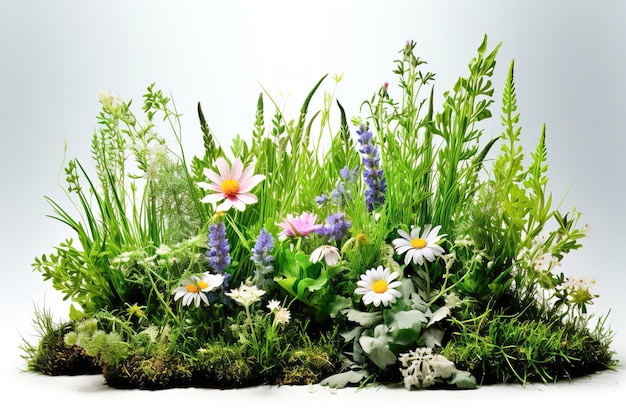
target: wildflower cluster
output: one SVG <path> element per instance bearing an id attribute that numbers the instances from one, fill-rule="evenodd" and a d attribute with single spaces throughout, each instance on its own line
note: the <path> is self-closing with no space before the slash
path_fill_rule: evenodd
<path id="1" fill-rule="evenodd" d="M 173 146 L 156 133 L 152 120 L 157 113 L 174 125 L 179 116 L 169 108 L 169 99 L 151 85 L 143 101 L 148 124 L 142 127 L 126 102 L 103 93 L 102 130 L 93 140 L 97 179 L 91 179 L 76 160 L 66 167 L 67 192 L 84 212 L 78 221 L 53 201 L 54 217 L 69 225 L 80 238 L 59 244 L 55 253 L 35 259 L 34 267 L 74 304 L 71 311 L 72 344 L 88 348 L 114 381 L 156 381 L 149 361 L 176 358 L 164 374 L 188 386 L 190 375 L 204 385 L 227 386 L 295 381 L 339 387 L 400 378 L 407 390 L 441 386 L 471 389 L 482 381 L 555 379 L 583 369 L 595 370 L 612 363 L 603 328 L 587 332 L 593 280 L 567 277 L 558 271 L 564 256 L 578 248 L 586 230 L 576 225 L 580 212 L 563 213 L 550 207 L 552 199 L 546 192 L 546 148 L 542 137 L 528 167 L 524 167 L 520 154 L 512 65 L 503 91 L 502 134 L 480 149 L 481 121 L 491 115 L 492 81 L 497 47 L 488 53 L 485 39 L 470 67 L 470 76 L 461 78 L 437 114 L 434 97 L 419 93 L 435 79 L 414 52 L 415 43 L 406 43 L 397 62 L 401 98 L 393 98 L 388 83 L 361 106 L 370 113 L 353 117 L 351 127 L 341 105 L 339 130 L 329 129 L 332 99 L 326 98 L 321 132 L 334 131 L 327 155 L 319 155 L 320 143 L 314 143 L 307 109 L 325 77 L 308 94 L 297 121 L 288 122 L 277 108 L 270 133 L 265 130 L 264 95 L 258 97 L 253 138 L 250 144 L 238 137 L 229 149 L 218 146 L 198 106 L 205 153 L 191 159 L 171 157 Z M 140 174 L 126 172 L 129 152 L 134 155 Z M 503 141 L 500 155 L 487 158 L 497 140 Z M 491 169 L 494 173 L 483 179 L 477 173 Z M 588 355 L 581 340 L 595 347 Z M 419 111 L 427 103 L 428 115 Z"/>

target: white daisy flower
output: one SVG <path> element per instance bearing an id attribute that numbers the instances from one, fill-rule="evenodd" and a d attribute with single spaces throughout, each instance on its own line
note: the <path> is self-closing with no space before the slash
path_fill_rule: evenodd
<path id="1" fill-rule="evenodd" d="M 404 262 L 407 265 L 412 262 L 416 264 L 423 265 L 424 258 L 430 262 L 434 261 L 436 257 L 441 255 L 445 252 L 443 248 L 437 244 L 447 234 L 437 235 L 442 226 L 431 227 L 431 225 L 426 225 L 422 234 L 420 226 L 411 230 L 410 234 L 402 229 L 398 229 L 398 234 L 402 237 L 394 239 L 392 243 L 395 247 L 397 253 L 401 255 L 405 253 Z"/>
<path id="2" fill-rule="evenodd" d="M 363 294 L 363 301 L 365 305 L 372 304 L 377 307 L 382 303 L 386 308 L 390 303 L 394 303 L 402 294 L 395 288 L 402 284 L 398 281 L 393 281 L 399 276 L 397 272 L 391 272 L 389 268 L 383 268 L 383 266 L 377 266 L 379 267 L 370 269 L 361 275 L 361 279 L 357 283 L 357 287 L 354 294 Z"/>
<path id="3" fill-rule="evenodd" d="M 340 255 L 339 251 L 336 247 L 329 245 L 322 245 L 313 251 L 310 256 L 310 261 L 313 263 L 319 262 L 323 258 L 328 266 L 332 266 L 337 265 L 340 259 Z"/>
<path id="4" fill-rule="evenodd" d="M 175 301 L 182 297 L 184 306 L 188 306 L 193 302 L 196 307 L 199 307 L 201 302 L 203 302 L 207 305 L 210 305 L 208 298 L 206 294 L 222 285 L 224 280 L 224 276 L 217 274 L 211 274 L 207 272 L 202 277 L 192 276 L 183 280 L 179 287 L 175 288 L 172 292 Z"/>

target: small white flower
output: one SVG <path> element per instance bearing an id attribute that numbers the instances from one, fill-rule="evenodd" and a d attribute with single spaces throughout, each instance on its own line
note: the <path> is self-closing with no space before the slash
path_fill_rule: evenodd
<path id="1" fill-rule="evenodd" d="M 159 178 L 161 172 L 167 164 L 168 160 L 167 147 L 163 143 L 153 140 L 147 145 L 147 164 L 144 176 L 145 178 L 154 180 Z"/>
<path id="2" fill-rule="evenodd" d="M 389 268 L 384 268 L 381 265 L 377 268 L 370 269 L 361 275 L 361 280 L 357 282 L 356 294 L 363 294 L 363 301 L 365 305 L 373 303 L 377 308 L 382 302 L 385 307 L 394 302 L 402 295 L 396 288 L 402 284 L 398 281 L 393 281 L 399 276 L 397 272 L 391 272 Z"/>
<path id="3" fill-rule="evenodd" d="M 290 312 L 290 311 L 283 307 L 280 307 L 275 311 L 275 315 L 274 319 L 275 323 L 285 324 L 289 322 L 291 317 Z"/>
<path id="4" fill-rule="evenodd" d="M 567 277 L 562 284 L 558 286 L 559 289 L 564 290 L 570 290 L 574 291 L 579 290 L 587 291 L 597 282 L 594 280 L 588 280 L 581 278 Z"/>
<path id="5" fill-rule="evenodd" d="M 445 306 L 451 309 L 453 309 L 459 307 L 463 304 L 463 300 L 461 300 L 457 294 L 453 292 L 450 292 L 445 295 L 444 300 Z"/>
<path id="6" fill-rule="evenodd" d="M 433 227 L 430 225 L 426 225 L 422 234 L 420 226 L 411 230 L 410 234 L 402 229 L 398 229 L 398 234 L 402 237 L 392 240 L 398 254 L 402 254 L 406 253 L 404 261 L 406 265 L 412 262 L 416 264 L 423 265 L 424 258 L 430 262 L 434 261 L 436 257 L 444 254 L 444 249 L 436 243 L 447 235 L 437 235 L 442 226 Z"/>
<path id="7" fill-rule="evenodd" d="M 323 258 L 328 266 L 332 266 L 337 265 L 340 259 L 340 255 L 339 251 L 336 247 L 329 245 L 322 245 L 313 251 L 310 256 L 310 261 L 314 263 L 321 261 Z"/>
<path id="8" fill-rule="evenodd" d="M 274 299 L 271 299 L 267 305 L 268 310 L 269 310 L 272 312 L 274 312 L 280 308 L 280 301 L 278 301 Z"/>

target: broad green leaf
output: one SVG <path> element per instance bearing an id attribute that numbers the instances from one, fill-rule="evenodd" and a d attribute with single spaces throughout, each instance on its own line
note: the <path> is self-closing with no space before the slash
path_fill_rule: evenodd
<path id="1" fill-rule="evenodd" d="M 379 368 L 383 369 L 397 361 L 397 357 L 390 349 L 388 344 L 390 340 L 390 337 L 388 333 L 388 328 L 383 324 L 379 324 L 374 330 L 374 336 L 363 335 L 359 338 L 359 342 L 364 351 L 367 355 Z"/>
<path id="2" fill-rule="evenodd" d="M 276 277 L 274 280 L 284 289 L 291 295 L 294 297 L 297 297 L 296 293 L 293 289 L 293 286 L 297 278 L 293 277 L 288 277 L 280 278 Z"/>
<path id="3" fill-rule="evenodd" d="M 461 370 L 456 370 L 448 384 L 455 385 L 459 388 L 466 389 L 472 389 L 476 388 L 476 380 L 474 376 L 470 372 Z"/>
<path id="4" fill-rule="evenodd" d="M 427 327 L 429 327 L 433 324 L 441 320 L 449 315 L 450 315 L 450 308 L 443 306 L 435 311 L 431 316 L 429 321 L 428 322 Z"/>
<path id="5" fill-rule="evenodd" d="M 409 310 L 407 311 L 399 311 L 394 313 L 390 315 L 391 320 L 390 323 L 390 329 L 394 330 L 399 329 L 421 329 L 421 324 L 429 322 L 424 313 L 418 310 Z"/>
<path id="6" fill-rule="evenodd" d="M 433 327 L 431 327 L 424 330 L 422 334 L 422 343 L 427 347 L 432 348 L 436 346 L 442 346 L 442 343 L 444 332 L 443 330 Z"/>
<path id="7" fill-rule="evenodd" d="M 324 379 L 320 383 L 320 385 L 325 386 L 332 388 L 344 388 L 351 384 L 357 384 L 364 380 L 368 375 L 367 371 L 363 370 L 356 371 L 352 370 L 330 376 Z"/>
<path id="8" fill-rule="evenodd" d="M 347 312 L 347 316 L 348 320 L 358 323 L 364 327 L 371 327 L 381 321 L 383 316 L 381 312 L 364 312 L 354 309 L 349 309 Z"/>

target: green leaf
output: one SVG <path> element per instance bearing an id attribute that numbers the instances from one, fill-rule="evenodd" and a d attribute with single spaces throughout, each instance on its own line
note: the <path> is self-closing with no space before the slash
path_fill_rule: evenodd
<path id="1" fill-rule="evenodd" d="M 69 318 L 73 321 L 78 321 L 82 320 L 85 316 L 85 314 L 81 311 L 75 308 L 75 307 L 72 303 L 70 306 Z"/>
<path id="2" fill-rule="evenodd" d="M 369 376 L 368 375 L 367 371 L 363 370 L 354 371 L 353 369 L 348 371 L 330 376 L 322 380 L 320 383 L 321 386 L 327 386 L 331 388 L 343 388 L 351 384 L 353 385 L 359 383 Z"/>
<path id="3" fill-rule="evenodd" d="M 435 311 L 431 316 L 426 327 L 428 327 L 437 322 L 450 315 L 450 308 L 443 306 Z"/>
<path id="4" fill-rule="evenodd" d="M 335 296 L 334 300 L 329 307 L 329 314 L 331 318 L 336 318 L 339 313 L 351 307 L 352 303 L 351 299 L 346 297 L 340 296 Z"/>
<path id="5" fill-rule="evenodd" d="M 442 343 L 444 332 L 442 329 L 434 328 L 428 328 L 423 331 L 422 335 L 422 343 L 427 347 L 432 348 L 436 346 L 442 346 Z"/>
<path id="6" fill-rule="evenodd" d="M 400 311 L 390 314 L 389 330 L 395 344 L 409 345 L 417 341 L 420 337 L 422 330 L 422 325 L 428 321 L 424 313 L 418 310 L 411 310 L 407 311 Z"/>
<path id="7" fill-rule="evenodd" d="M 355 322 L 359 324 L 364 327 L 371 327 L 376 324 L 380 323 L 383 317 L 382 312 L 363 312 L 352 308 L 347 311 L 347 316 L 348 320 Z"/>
<path id="8" fill-rule="evenodd" d="M 297 278 L 295 277 L 287 277 L 281 278 L 277 277 L 273 279 L 277 283 L 291 295 L 294 297 L 297 297 L 296 293 L 293 289 L 294 284 Z"/>
<path id="9" fill-rule="evenodd" d="M 383 324 L 379 324 L 374 330 L 374 336 L 363 335 L 359 338 L 359 342 L 363 350 L 367 355 L 379 368 L 383 369 L 397 361 L 397 357 L 389 348 L 390 337 L 388 333 L 388 328 Z"/>
<path id="10" fill-rule="evenodd" d="M 347 342 L 353 340 L 359 336 L 363 333 L 364 329 L 363 327 L 358 326 L 346 332 L 340 334 L 344 339 Z"/>
<path id="11" fill-rule="evenodd" d="M 327 275 L 324 273 L 319 276 L 319 277 L 315 279 L 311 278 L 305 278 L 301 280 L 297 283 L 297 297 L 302 298 L 306 290 L 313 292 L 322 289 L 328 281 Z"/>
<path id="12" fill-rule="evenodd" d="M 472 389 L 476 388 L 476 380 L 474 376 L 468 371 L 456 370 L 448 384 L 457 386 L 457 388 L 468 389 Z"/>
<path id="13" fill-rule="evenodd" d="M 418 310 L 411 310 L 407 311 L 401 311 L 395 312 L 390 315 L 390 330 L 403 329 L 421 329 L 421 323 L 427 323 L 428 321 L 424 313 Z"/>

